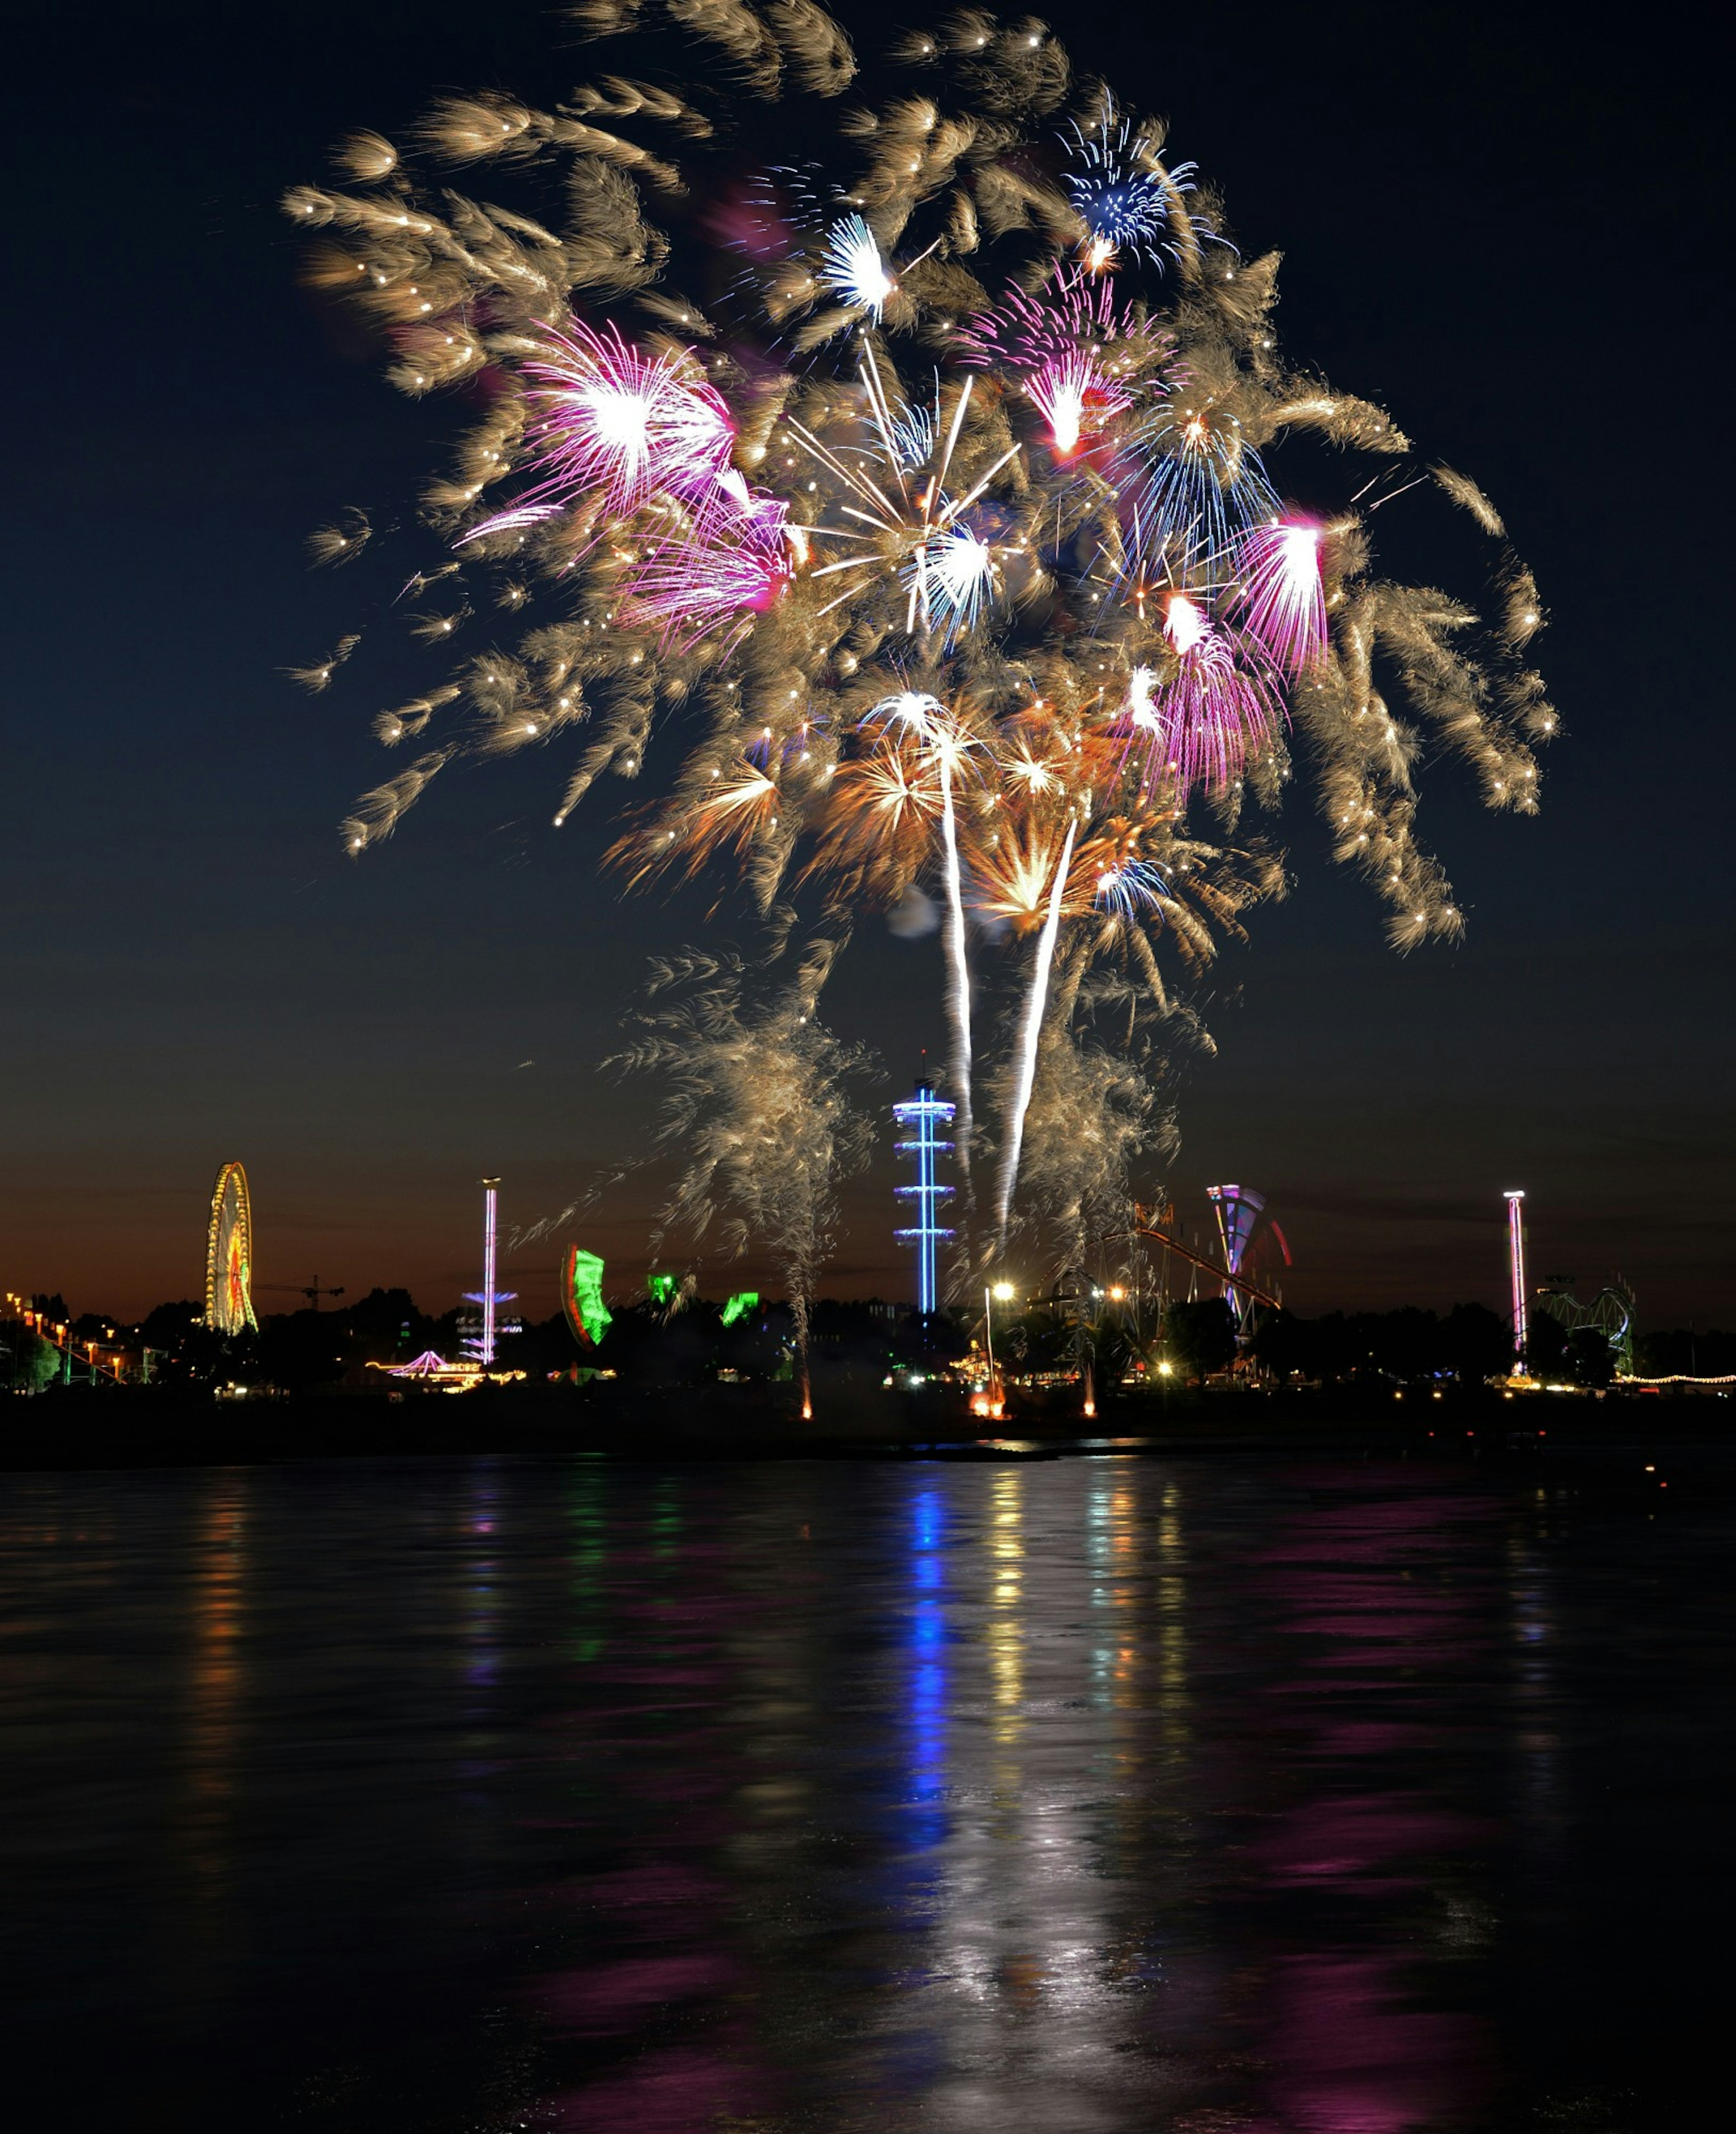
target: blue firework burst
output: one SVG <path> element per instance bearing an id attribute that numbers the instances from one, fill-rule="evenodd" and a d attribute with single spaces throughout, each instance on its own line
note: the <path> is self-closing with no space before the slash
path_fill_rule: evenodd
<path id="1" fill-rule="evenodd" d="M 1179 229 L 1193 230 L 1193 220 L 1184 212 L 1184 196 L 1192 191 L 1196 166 L 1189 162 L 1168 170 L 1158 159 L 1147 138 L 1136 132 L 1129 120 L 1107 113 L 1089 132 L 1073 125 L 1066 134 L 1077 162 L 1066 178 L 1072 204 L 1087 225 L 1096 247 L 1158 263 L 1162 254 L 1177 255 Z"/>

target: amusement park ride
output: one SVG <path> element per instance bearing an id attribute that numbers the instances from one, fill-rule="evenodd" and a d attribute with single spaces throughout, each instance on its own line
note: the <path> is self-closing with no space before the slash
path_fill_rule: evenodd
<path id="1" fill-rule="evenodd" d="M 1531 1381 L 1527 1357 L 1531 1340 L 1531 1304 L 1555 1320 L 1569 1335 L 1592 1330 L 1608 1345 L 1618 1378 L 1632 1379 L 1636 1372 L 1634 1339 L 1637 1302 L 1631 1287 L 1619 1273 L 1583 1305 L 1567 1286 L 1573 1277 L 1550 1276 L 1533 1292 L 1526 1274 L 1526 1233 L 1523 1217 L 1524 1190 L 1510 1189 L 1503 1195 L 1508 1209 L 1508 1257 L 1512 1292 L 1512 1321 L 1514 1349 L 1513 1385 L 1522 1388 Z"/>
<path id="2" fill-rule="evenodd" d="M 1631 1287 L 1619 1274 L 1583 1305 L 1565 1285 L 1571 1277 L 1554 1277 L 1535 1293 L 1537 1307 L 1556 1320 L 1570 1335 L 1584 1330 L 1594 1330 L 1608 1346 L 1618 1377 L 1632 1378 L 1636 1373 L 1634 1344 L 1636 1299 Z"/>
<path id="3" fill-rule="evenodd" d="M 1156 1207 L 1135 1203 L 1131 1236 L 1161 1243 L 1165 1253 L 1217 1280 L 1236 1320 L 1238 1337 L 1244 1339 L 1252 1331 L 1255 1308 L 1281 1309 L 1281 1296 L 1253 1281 L 1246 1271 L 1256 1224 L 1265 1207 L 1263 1197 L 1251 1190 L 1232 1185 L 1208 1187 L 1218 1219 L 1223 1260 L 1216 1262 L 1186 1243 L 1176 1232 L 1173 1204 Z M 1267 1228 L 1274 1237 L 1285 1266 L 1291 1264 L 1291 1256 L 1282 1231 L 1269 1219 Z"/>
<path id="4" fill-rule="evenodd" d="M 467 1357 L 485 1371 L 494 1366 L 499 1335 L 521 1331 L 518 1320 L 500 1317 L 499 1306 L 516 1301 L 516 1293 L 496 1291 L 498 1248 L 498 1176 L 480 1180 L 485 1193 L 483 1287 L 478 1292 L 466 1292 L 465 1301 L 480 1306 L 461 1343 Z"/>
<path id="5" fill-rule="evenodd" d="M 208 1328 L 230 1336 L 258 1328 L 252 1297 L 253 1242 L 250 1199 L 245 1171 L 240 1161 L 229 1161 L 220 1166 L 213 1192 L 207 1242 L 205 1322 Z"/>

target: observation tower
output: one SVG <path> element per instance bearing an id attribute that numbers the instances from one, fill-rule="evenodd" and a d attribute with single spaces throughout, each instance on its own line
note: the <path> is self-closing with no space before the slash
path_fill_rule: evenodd
<path id="1" fill-rule="evenodd" d="M 1243 1261 L 1258 1218 L 1264 1208 L 1263 1195 L 1232 1183 L 1207 1187 L 1217 1219 L 1225 1269 L 1232 1275 L 1240 1276 L 1243 1270 Z M 1238 1335 L 1245 1334 L 1254 1307 L 1253 1300 L 1232 1283 L 1224 1284 L 1223 1295 L 1234 1318 Z"/>
<path id="2" fill-rule="evenodd" d="M 917 1182 L 896 1188 L 899 1200 L 911 1203 L 916 1222 L 895 1232 L 898 1239 L 915 1243 L 918 1257 L 919 1310 L 925 1316 L 933 1313 L 938 1304 L 937 1247 L 940 1240 L 952 1238 L 953 1232 L 938 1223 L 942 1202 L 951 1196 L 953 1188 L 937 1182 L 938 1157 L 952 1151 L 952 1141 L 939 1137 L 939 1131 L 951 1126 L 956 1106 L 937 1097 L 933 1083 L 925 1078 L 918 1081 L 913 1098 L 892 1106 L 894 1118 L 901 1137 L 895 1144 L 898 1155 L 914 1158 Z"/>
<path id="3" fill-rule="evenodd" d="M 515 1293 L 498 1292 L 495 1287 L 497 1267 L 498 1176 L 480 1180 L 485 1190 L 484 1262 L 483 1287 L 480 1292 L 466 1293 L 465 1301 L 477 1304 L 481 1311 L 474 1332 L 467 1332 L 461 1343 L 465 1353 L 487 1369 L 494 1361 L 497 1335 L 520 1330 L 516 1321 L 499 1319 L 498 1306 L 515 1301 Z"/>

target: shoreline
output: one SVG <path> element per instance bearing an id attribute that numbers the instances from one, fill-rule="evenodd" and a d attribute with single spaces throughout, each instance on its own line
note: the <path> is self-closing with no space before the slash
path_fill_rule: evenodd
<path id="1" fill-rule="evenodd" d="M 811 1422 L 761 1396 L 717 1401 L 682 1388 L 612 1394 L 607 1399 L 487 1392 L 394 1400 L 371 1393 L 223 1401 L 167 1388 L 47 1393 L 0 1405 L 0 1473 L 269 1465 L 304 1460 L 582 1456 L 614 1461 L 749 1462 L 809 1459 L 994 1460 L 1115 1456 L 1334 1454 L 1552 1463 L 1568 1456 L 1619 1464 L 1660 1447 L 1690 1448 L 1695 1465 L 1736 1447 L 1721 1403 L 1533 1395 L 1517 1402 L 1483 1389 L 1401 1401 L 1354 1391 L 1185 1393 L 1171 1396 L 1159 1413 L 1147 1398 L 1108 1403 L 1089 1421 L 1072 1403 L 1020 1407 L 995 1424 L 972 1416 L 958 1403 L 909 1396 L 822 1403 Z"/>

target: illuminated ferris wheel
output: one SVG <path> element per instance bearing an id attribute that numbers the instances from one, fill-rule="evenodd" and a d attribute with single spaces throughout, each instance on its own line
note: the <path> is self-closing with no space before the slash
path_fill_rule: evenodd
<path id="1" fill-rule="evenodd" d="M 218 1174 L 213 1194 L 208 1238 L 205 1321 L 210 1328 L 231 1336 L 257 1326 L 251 1293 L 253 1248 L 249 1195 L 244 1168 L 238 1161 L 224 1164 Z"/>

